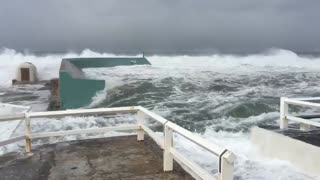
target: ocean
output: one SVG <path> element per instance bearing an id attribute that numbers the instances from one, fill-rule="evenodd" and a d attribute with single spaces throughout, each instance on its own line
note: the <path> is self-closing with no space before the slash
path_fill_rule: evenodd
<path id="1" fill-rule="evenodd" d="M 97 93 L 88 107 L 113 107 L 139 105 L 147 108 L 212 142 L 223 146 L 234 152 L 237 156 L 235 167 L 235 178 L 241 180 L 256 179 L 280 180 L 320 179 L 320 177 L 313 177 L 305 174 L 286 161 L 264 158 L 250 141 L 250 130 L 253 126 L 262 125 L 270 125 L 279 126 L 279 107 L 280 97 L 309 97 L 320 96 L 320 57 L 308 55 L 299 55 L 288 50 L 274 49 L 264 53 L 247 55 L 218 54 L 199 56 L 176 55 L 172 56 L 158 55 L 146 56 L 152 66 L 122 66 L 110 68 L 84 69 L 85 74 L 90 78 L 97 79 L 104 79 L 107 86 L 105 90 Z M 89 50 L 85 50 L 80 53 L 48 54 L 37 55 L 20 53 L 10 49 L 4 49 L 0 54 L 0 102 L 32 106 L 33 111 L 42 111 L 47 109 L 49 100 L 49 89 L 44 85 L 37 85 L 11 86 L 11 80 L 15 78 L 16 67 L 23 62 L 32 62 L 37 68 L 40 80 L 47 80 L 58 77 L 58 72 L 62 58 L 71 57 L 99 57 L 120 56 L 107 53 L 99 53 Z M 107 121 L 99 117 L 65 117 L 63 122 L 59 119 L 36 121 L 32 122 L 32 132 L 55 131 L 65 129 L 76 129 L 135 123 L 134 117 L 127 115 L 117 115 Z M 194 160 L 213 174 L 217 173 L 217 158 L 180 136 L 175 135 L 175 145 L 181 152 Z M 23 151 L 23 147 L 20 143 L 2 149 L 2 153 L 13 151 Z M 87 137 L 84 135 L 69 138 L 39 141 L 38 143 L 56 142 L 62 140 L 71 140 Z M 163 129 L 151 121 L 150 125 L 160 133 Z M 126 133 L 119 133 L 111 132 L 103 136 L 112 136 Z M 21 131 L 17 130 L 14 135 L 20 135 L 24 127 L 19 127 Z"/>

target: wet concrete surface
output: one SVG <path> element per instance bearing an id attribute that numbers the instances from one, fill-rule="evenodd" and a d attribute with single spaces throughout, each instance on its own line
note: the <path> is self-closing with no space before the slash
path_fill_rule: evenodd
<path id="1" fill-rule="evenodd" d="M 33 147 L 32 153 L 29 155 L 22 153 L 12 153 L 4 155 L 0 157 L 0 180 L 40 180 L 44 179 L 55 180 L 103 180 L 107 179 L 126 180 L 143 180 L 147 179 L 164 180 L 188 180 L 193 178 L 187 173 L 175 162 L 173 172 L 163 172 L 162 150 L 146 135 L 144 142 L 137 142 L 136 136 L 123 136 L 119 137 L 115 137 L 64 142 L 36 147 Z"/>

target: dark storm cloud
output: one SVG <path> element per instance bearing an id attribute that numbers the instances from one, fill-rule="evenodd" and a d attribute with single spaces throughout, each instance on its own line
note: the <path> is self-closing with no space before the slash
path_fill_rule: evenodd
<path id="1" fill-rule="evenodd" d="M 0 6 L 0 46 L 22 50 L 27 49 L 34 51 L 50 51 L 81 50 L 85 48 L 89 48 L 100 51 L 131 53 L 145 51 L 149 53 L 211 53 L 216 51 L 225 52 L 256 52 L 271 48 L 283 48 L 301 52 L 306 51 L 320 51 L 320 10 L 320 0 L 270 0 L 266 1 L 258 0 L 203 0 L 199 1 L 193 0 L 117 0 L 29 0 L 25 1 L 19 0 L 2 0 Z"/>

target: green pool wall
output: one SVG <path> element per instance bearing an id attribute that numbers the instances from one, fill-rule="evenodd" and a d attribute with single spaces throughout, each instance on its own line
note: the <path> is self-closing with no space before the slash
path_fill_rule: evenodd
<path id="1" fill-rule="evenodd" d="M 88 106 L 92 102 L 92 98 L 100 91 L 104 90 L 106 86 L 105 80 L 94 79 L 90 79 L 86 78 L 82 70 L 84 68 L 90 68 L 113 67 L 117 66 L 140 65 L 150 65 L 150 63 L 145 57 L 139 58 L 129 58 L 70 58 L 62 60 L 60 69 L 59 74 L 59 79 L 60 83 L 59 87 L 60 91 L 60 109 L 71 109 L 83 107 Z"/>

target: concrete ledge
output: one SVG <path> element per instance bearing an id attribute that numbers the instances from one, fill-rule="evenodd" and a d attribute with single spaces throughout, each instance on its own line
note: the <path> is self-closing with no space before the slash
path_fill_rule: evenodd
<path id="1" fill-rule="evenodd" d="M 275 158 L 283 160 L 286 160 L 290 162 L 295 166 L 309 174 L 320 176 L 320 147 L 315 146 L 281 134 L 272 131 L 257 127 L 253 127 L 251 131 L 251 140 L 258 148 L 262 155 L 264 155 L 270 158 Z"/>
<path id="2" fill-rule="evenodd" d="M 119 66 L 142 65 L 150 65 L 150 62 L 144 57 L 140 58 L 134 57 L 126 57 L 122 58 L 68 58 L 62 60 L 59 72 L 60 106 L 61 109 L 71 109 L 83 107 L 88 105 L 92 102 L 92 98 L 96 95 L 97 92 L 102 91 L 106 88 L 105 80 L 93 79 L 87 79 L 84 74 L 82 70 L 84 68 L 91 68 L 112 67 Z"/>
<path id="3" fill-rule="evenodd" d="M 144 142 L 137 142 L 137 135 L 132 136 L 125 136 L 84 140 L 72 141 L 46 145 L 34 148 L 31 155 L 15 153 L 7 154 L 0 157 L 0 180 L 19 180 L 50 179 L 54 180 L 58 179 L 73 180 L 86 180 L 90 179 L 101 180 L 107 179 L 136 180 L 152 179 L 159 180 L 167 179 L 174 180 L 189 180 L 193 179 L 190 175 L 183 170 L 177 163 L 174 163 L 174 170 L 171 172 L 163 172 L 163 166 L 162 151 L 159 147 L 150 137 L 146 136 Z"/>

